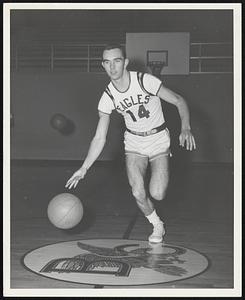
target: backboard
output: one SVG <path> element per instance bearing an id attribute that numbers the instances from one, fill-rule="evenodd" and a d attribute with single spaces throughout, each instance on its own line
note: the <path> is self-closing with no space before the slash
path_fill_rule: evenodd
<path id="1" fill-rule="evenodd" d="M 126 33 L 126 48 L 127 56 L 130 61 L 130 69 L 153 73 L 157 75 L 185 75 L 189 74 L 190 38 L 190 34 L 187 32 L 179 32 L 167 33 Z M 160 60 L 164 64 L 160 67 Z"/>

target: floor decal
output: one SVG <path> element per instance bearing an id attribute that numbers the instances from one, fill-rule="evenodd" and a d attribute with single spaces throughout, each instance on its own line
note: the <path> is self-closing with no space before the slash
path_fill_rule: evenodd
<path id="1" fill-rule="evenodd" d="M 169 282 L 189 278 L 201 273 L 208 267 L 208 261 L 205 256 L 193 250 L 175 245 L 167 244 L 151 244 L 147 241 L 115 239 L 92 239 L 90 240 L 81 240 L 62 242 L 44 246 L 40 248 L 32 250 L 23 257 L 23 262 L 26 268 L 33 272 L 43 276 L 58 280 L 84 284 L 103 285 L 145 285 Z"/>

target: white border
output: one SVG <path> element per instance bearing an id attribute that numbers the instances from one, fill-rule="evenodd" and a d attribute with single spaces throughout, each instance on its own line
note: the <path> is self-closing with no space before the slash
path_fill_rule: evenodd
<path id="1" fill-rule="evenodd" d="M 106 10 L 115 9 L 174 9 L 197 9 L 195 10 L 204 9 L 238 9 L 242 5 L 239 3 L 184 3 L 186 4 L 180 3 L 140 3 L 142 4 L 136 3 L 5 3 L 4 6 L 8 9 L 60 9 L 108 9 Z"/>
<path id="2" fill-rule="evenodd" d="M 242 88 L 242 51 L 241 53 L 242 45 L 242 35 L 241 26 L 242 22 L 241 15 L 241 10 L 235 9 L 233 13 L 234 25 L 234 46 L 233 50 L 234 54 L 234 118 L 234 288 L 240 291 L 241 296 L 241 289 L 242 281 L 241 283 L 242 273 L 242 230 L 241 226 L 242 224 L 242 150 L 241 152 L 242 146 Z"/>
<path id="3" fill-rule="evenodd" d="M 4 42 L 3 53 L 3 68 L 4 72 L 3 81 L 3 271 L 3 288 L 4 296 L 10 289 L 10 227 L 10 11 L 6 9 L 6 6 L 4 6 L 3 23 L 3 38 Z"/>
<path id="4" fill-rule="evenodd" d="M 163 4 L 159 3 L 144 3 L 140 4 L 136 3 L 85 3 L 81 4 L 71 3 L 4 3 L 3 10 L 3 31 L 4 44 L 3 53 L 4 57 L 3 62 L 4 71 L 3 90 L 3 113 L 4 128 L 3 133 L 4 142 L 3 161 L 4 174 L 3 191 L 3 237 L 4 241 L 3 254 L 3 269 L 4 267 L 3 290 L 4 296 L 34 296 L 38 297 L 49 296 L 57 296 L 61 297 L 72 296 L 76 297 L 93 296 L 105 296 L 116 297 L 120 296 L 129 297 L 137 297 L 141 296 L 148 297 L 166 296 L 171 297 L 179 296 L 184 297 L 209 297 L 213 296 L 218 297 L 236 297 L 241 296 L 241 278 L 242 273 L 241 266 L 241 239 L 242 235 L 241 228 L 242 215 L 241 190 L 242 167 L 241 146 L 241 77 L 241 63 L 242 59 L 241 52 L 241 3 L 204 3 L 196 4 L 190 3 L 180 4 L 176 3 L 172 4 L 167 3 Z M 14 9 L 121 9 L 140 9 L 206 9 L 232 9 L 234 14 L 234 130 L 234 170 L 234 264 L 234 289 L 150 289 L 100 289 L 99 294 L 97 289 L 11 289 L 10 286 L 10 100 L 10 10 Z"/>

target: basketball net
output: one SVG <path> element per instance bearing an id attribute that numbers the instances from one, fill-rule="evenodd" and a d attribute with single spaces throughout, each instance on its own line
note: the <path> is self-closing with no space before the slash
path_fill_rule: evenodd
<path id="1" fill-rule="evenodd" d="M 161 77 L 161 72 L 164 66 L 164 62 L 160 61 L 151 61 L 153 62 L 149 62 L 148 65 L 149 66 L 151 70 L 153 75 L 159 78 Z"/>

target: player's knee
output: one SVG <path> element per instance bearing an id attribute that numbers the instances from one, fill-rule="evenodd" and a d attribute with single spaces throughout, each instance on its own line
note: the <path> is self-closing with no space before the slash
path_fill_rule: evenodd
<path id="1" fill-rule="evenodd" d="M 150 192 L 152 198 L 156 200 L 160 201 L 164 199 L 166 195 L 166 189 L 162 190 L 151 189 Z"/>

